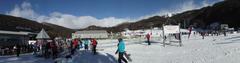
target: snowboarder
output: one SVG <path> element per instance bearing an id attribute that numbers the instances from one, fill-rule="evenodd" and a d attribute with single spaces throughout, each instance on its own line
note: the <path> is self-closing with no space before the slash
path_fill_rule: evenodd
<path id="1" fill-rule="evenodd" d="M 150 34 L 147 34 L 146 36 L 148 44 L 149 45 L 151 45 L 150 40 Z"/>
<path id="2" fill-rule="evenodd" d="M 121 39 L 123 38 L 119 38 L 118 40 L 119 42 L 117 46 L 118 46 L 118 48 L 116 52 L 114 53 L 117 54 L 118 53 L 119 54 L 118 63 L 123 63 L 121 62 L 122 60 L 126 63 L 128 63 L 126 59 L 123 57 L 125 53 L 125 45 L 123 40 Z"/>
<path id="3" fill-rule="evenodd" d="M 91 41 L 92 43 L 91 42 L 92 48 L 92 50 L 95 56 L 97 53 L 96 51 L 97 43 L 96 39 L 93 38 Z"/>

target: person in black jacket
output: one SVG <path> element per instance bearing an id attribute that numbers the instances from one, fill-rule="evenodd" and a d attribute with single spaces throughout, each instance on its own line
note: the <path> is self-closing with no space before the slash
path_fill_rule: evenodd
<path id="1" fill-rule="evenodd" d="M 21 46 L 17 45 L 16 46 L 17 57 L 19 57 L 20 53 L 20 47 Z"/>

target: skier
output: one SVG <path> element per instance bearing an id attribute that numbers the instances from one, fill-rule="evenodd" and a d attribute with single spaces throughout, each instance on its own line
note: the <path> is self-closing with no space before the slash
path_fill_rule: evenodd
<path id="1" fill-rule="evenodd" d="M 150 40 L 150 34 L 147 34 L 146 36 L 148 44 L 149 45 L 151 45 Z"/>
<path id="2" fill-rule="evenodd" d="M 93 38 L 91 41 L 92 43 L 91 42 L 92 48 L 92 50 L 93 52 L 95 56 L 97 52 L 96 51 L 97 43 L 96 39 Z"/>
<path id="3" fill-rule="evenodd" d="M 125 53 L 125 45 L 123 40 L 121 39 L 123 38 L 119 38 L 118 40 L 119 42 L 117 46 L 118 46 L 118 48 L 116 52 L 115 53 L 115 54 L 119 53 L 118 63 L 122 63 L 121 60 L 122 60 L 126 63 L 128 63 L 126 59 L 123 57 Z"/>

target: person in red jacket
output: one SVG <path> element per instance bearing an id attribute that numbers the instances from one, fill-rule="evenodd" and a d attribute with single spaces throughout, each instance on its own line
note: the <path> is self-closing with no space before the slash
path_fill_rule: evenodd
<path id="1" fill-rule="evenodd" d="M 76 49 L 78 46 L 78 40 L 76 39 L 74 39 L 73 44 L 74 49 Z"/>
<path id="2" fill-rule="evenodd" d="M 150 40 L 150 34 L 147 34 L 146 36 L 148 44 L 149 45 L 151 45 Z"/>
<path id="3" fill-rule="evenodd" d="M 92 50 L 95 56 L 97 53 L 96 51 L 97 43 L 96 39 L 92 38 L 94 39 L 91 39 Z"/>
<path id="4" fill-rule="evenodd" d="M 192 30 L 192 26 L 189 27 L 189 33 L 188 38 L 189 40 Z"/>
<path id="5" fill-rule="evenodd" d="M 72 42 L 71 47 L 72 45 L 71 50 L 71 51 L 72 56 L 75 52 L 77 48 L 78 44 L 78 40 L 76 39 L 75 38 Z"/>
<path id="6" fill-rule="evenodd" d="M 51 42 L 52 55 L 53 59 L 57 58 L 58 52 L 58 48 L 55 42 Z"/>

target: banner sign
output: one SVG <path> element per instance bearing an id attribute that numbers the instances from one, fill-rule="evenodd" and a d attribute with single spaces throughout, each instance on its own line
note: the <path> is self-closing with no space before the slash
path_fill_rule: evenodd
<path id="1" fill-rule="evenodd" d="M 180 33 L 179 29 L 181 28 L 177 25 L 167 25 L 163 27 L 164 33 L 167 34 L 176 33 Z"/>

